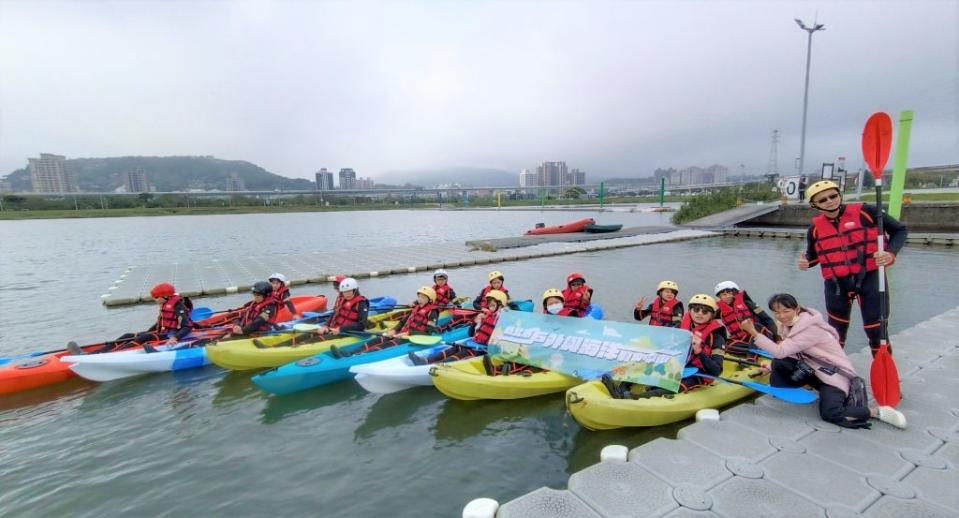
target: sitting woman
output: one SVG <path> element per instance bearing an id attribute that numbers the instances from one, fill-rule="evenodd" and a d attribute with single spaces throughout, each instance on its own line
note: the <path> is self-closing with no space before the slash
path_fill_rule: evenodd
<path id="1" fill-rule="evenodd" d="M 813 309 L 801 307 L 796 298 L 788 294 L 776 294 L 770 298 L 768 306 L 777 320 L 782 341 L 777 343 L 760 333 L 750 320 L 742 321 L 742 328 L 754 338 L 755 345 L 769 352 L 775 357 L 771 367 L 770 384 L 776 387 L 801 387 L 808 385 L 819 391 L 819 411 L 822 419 L 846 428 L 870 428 L 869 418 L 876 418 L 899 428 L 906 428 L 906 416 L 892 407 L 867 407 L 864 402 L 861 406 L 852 405 L 849 397 L 851 381 L 858 377 L 840 342 L 837 332 L 824 320 L 819 312 Z"/>

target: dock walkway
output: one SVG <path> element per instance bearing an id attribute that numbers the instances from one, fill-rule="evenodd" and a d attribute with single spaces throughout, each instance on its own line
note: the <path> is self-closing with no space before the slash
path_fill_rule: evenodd
<path id="1" fill-rule="evenodd" d="M 548 242 L 585 242 L 611 239 L 641 235 L 661 234 L 676 231 L 678 227 L 672 226 L 644 226 L 624 228 L 616 232 L 602 233 L 594 233 L 578 232 L 558 234 L 528 235 L 513 237 L 467 241 L 466 245 L 474 248 L 495 250 L 502 249 L 525 247 Z"/>
<path id="2" fill-rule="evenodd" d="M 819 419 L 817 405 L 791 405 L 766 396 L 721 412 L 719 420 L 703 420 L 680 429 L 677 440 L 660 438 L 628 452 L 628 459 L 606 460 L 570 476 L 567 490 L 543 488 L 503 504 L 495 514 L 496 518 L 672 517 L 739 517 L 743 516 L 808 517 L 959 517 L 959 388 L 955 373 L 959 365 L 959 306 L 893 336 L 904 397 L 899 407 L 908 419 L 908 430 L 899 430 L 875 420 L 871 430 L 847 430 Z M 860 374 L 868 373 L 870 354 L 865 351 L 850 356 Z"/>
<path id="3" fill-rule="evenodd" d="M 363 251 L 325 252 L 298 254 L 277 254 L 259 257 L 233 257 L 200 262 L 158 264 L 128 267 L 101 298 L 105 305 L 113 306 L 152 302 L 148 292 L 157 282 L 172 282 L 182 295 L 194 297 L 230 294 L 248 291 L 253 283 L 276 271 L 283 272 L 293 285 L 330 282 L 338 274 L 362 278 L 411 273 L 442 268 L 452 268 L 646 245 L 716 236 L 713 232 L 674 228 L 666 232 L 638 234 L 583 242 L 564 242 L 553 240 L 530 241 L 528 246 L 518 249 L 470 250 L 460 245 L 439 246 L 435 244 L 395 247 L 378 247 L 375 254 L 368 254 Z"/>
<path id="4" fill-rule="evenodd" d="M 734 226 L 740 223 L 748 221 L 763 215 L 775 212 L 780 209 L 780 202 L 774 202 L 762 204 L 749 204 L 727 210 L 701 218 L 695 220 L 684 224 L 684 227 L 692 228 L 715 229 Z"/>

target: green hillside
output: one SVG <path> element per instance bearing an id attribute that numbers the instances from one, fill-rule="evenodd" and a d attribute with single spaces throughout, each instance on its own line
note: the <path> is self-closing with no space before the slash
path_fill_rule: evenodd
<path id="1" fill-rule="evenodd" d="M 80 190 L 91 192 L 106 192 L 113 191 L 124 184 L 124 173 L 142 167 L 154 191 L 185 191 L 190 189 L 213 190 L 226 190 L 228 178 L 234 173 L 244 181 L 246 189 L 251 191 L 279 189 L 284 190 L 312 190 L 315 184 L 309 180 L 288 178 L 271 173 L 256 165 L 245 161 L 223 160 L 207 156 L 201 157 L 176 156 L 172 157 L 124 157 L 67 159 L 67 165 L 75 174 Z M 24 168 L 13 172 L 7 177 L 14 191 L 32 191 L 29 172 Z"/>

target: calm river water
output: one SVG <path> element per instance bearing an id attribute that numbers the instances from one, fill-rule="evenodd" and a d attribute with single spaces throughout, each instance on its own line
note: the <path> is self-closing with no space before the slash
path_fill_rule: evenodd
<path id="1" fill-rule="evenodd" d="M 433 389 L 421 388 L 382 397 L 368 394 L 351 381 L 283 398 L 269 396 L 254 387 L 247 373 L 230 373 L 212 367 L 98 385 L 79 380 L 0 399 L 0 514 L 8 516 L 266 516 L 458 516 L 465 502 L 487 495 L 503 502 L 540 486 L 565 487 L 568 475 L 597 461 L 599 449 L 611 442 L 635 446 L 658 437 L 673 437 L 677 427 L 597 433 L 584 430 L 565 414 L 562 396 L 504 402 L 449 401 Z M 69 340 L 92 342 L 150 325 L 156 308 L 144 305 L 107 310 L 98 299 L 127 266 L 235 255 L 268 255 L 270 251 L 309 252 L 337 247 L 375 255 L 378 245 L 421 243 L 461 247 L 465 239 L 514 236 L 538 222 L 554 224 L 592 215 L 600 223 L 622 223 L 628 226 L 668 224 L 668 214 L 504 211 L 386 211 L 364 212 L 19 221 L 0 224 L 0 353 L 59 348 Z M 808 304 L 822 309 L 821 282 L 817 272 L 800 272 L 793 266 L 803 244 L 799 241 L 712 238 L 683 242 L 500 264 L 514 297 L 537 298 L 547 287 L 560 287 L 569 271 L 583 272 L 610 319 L 629 321 L 634 302 L 666 277 L 680 282 L 682 299 L 698 292 L 709 292 L 717 281 L 734 279 L 760 301 L 777 291 L 789 291 Z M 892 271 L 893 332 L 959 304 L 953 282 L 958 254 L 947 249 L 914 247 L 904 253 Z M 365 294 L 409 298 L 431 275 L 422 273 L 360 281 Z M 451 283 L 460 294 L 474 295 L 483 285 L 488 266 L 451 270 Z M 201 305 L 235 308 L 247 295 L 202 299 Z M 328 285 L 294 288 L 294 294 L 332 293 Z M 850 349 L 866 345 L 860 327 L 850 332 Z"/>

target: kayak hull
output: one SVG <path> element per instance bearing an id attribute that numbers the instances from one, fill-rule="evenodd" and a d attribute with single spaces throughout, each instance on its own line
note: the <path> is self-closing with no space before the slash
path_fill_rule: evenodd
<path id="1" fill-rule="evenodd" d="M 624 225 L 619 224 L 617 225 L 597 225 L 593 224 L 591 225 L 586 225 L 583 230 L 587 233 L 607 233 L 620 231 Z"/>
<path id="2" fill-rule="evenodd" d="M 351 371 L 352 367 L 399 357 L 405 357 L 409 352 L 422 350 L 423 346 L 418 346 L 407 342 L 383 349 L 336 359 L 329 351 L 275 368 L 254 376 L 252 380 L 258 387 L 267 392 L 279 395 L 289 394 L 351 378 L 355 375 Z M 461 326 L 445 332 L 442 336 L 445 342 L 468 337 L 468 326 Z"/>
<path id="3" fill-rule="evenodd" d="M 504 376 L 490 376 L 485 373 L 481 357 L 452 363 L 435 365 L 430 372 L 434 384 L 438 390 L 450 398 L 464 400 L 492 399 L 501 400 L 534 397 L 562 392 L 583 382 L 579 379 L 550 371 L 537 372 L 527 376 L 517 374 Z M 494 366 L 499 365 L 498 361 L 493 359 Z"/>
<path id="4" fill-rule="evenodd" d="M 68 356 L 64 358 L 65 362 L 71 363 L 70 369 L 82 377 L 93 381 L 104 382 L 117 380 L 145 374 L 198 368 L 211 364 L 207 356 L 205 347 L 198 347 L 169 350 L 164 346 L 160 346 L 157 353 L 147 353 L 141 349 L 130 351 L 83 356 Z"/>
<path id="5" fill-rule="evenodd" d="M 352 366 L 349 371 L 354 374 L 357 382 L 368 392 L 380 394 L 388 394 L 419 386 L 433 386 L 433 378 L 430 374 L 430 370 L 436 364 L 414 365 L 407 354 L 378 362 Z M 438 353 L 452 346 L 445 344 L 413 352 L 422 358 Z M 486 347 L 472 342 L 477 347 Z"/>
<path id="6" fill-rule="evenodd" d="M 583 232 L 586 226 L 595 224 L 595 220 L 592 218 L 586 218 L 565 224 L 531 229 L 526 232 L 525 235 L 540 235 L 549 234 L 570 233 Z"/>
<path id="7" fill-rule="evenodd" d="M 739 385 L 717 382 L 668 397 L 656 397 L 632 400 L 612 398 L 600 380 L 594 380 L 569 389 L 566 394 L 566 407 L 580 425 L 591 430 L 605 430 L 630 427 L 653 427 L 682 421 L 694 417 L 697 411 L 706 408 L 721 408 L 751 395 L 755 391 Z M 759 372 L 758 368 L 739 369 L 735 363 L 726 362 L 723 376 L 741 381 L 759 381 L 762 379 L 748 377 Z M 634 388 L 634 392 L 642 390 L 642 386 Z"/>

